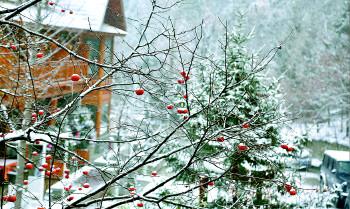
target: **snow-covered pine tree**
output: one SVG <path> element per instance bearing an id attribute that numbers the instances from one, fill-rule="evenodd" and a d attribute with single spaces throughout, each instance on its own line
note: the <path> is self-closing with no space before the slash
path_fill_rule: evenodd
<path id="1" fill-rule="evenodd" d="M 283 116 L 278 83 L 260 72 L 264 64 L 255 64 L 259 61 L 249 54 L 244 46 L 251 36 L 239 31 L 228 36 L 227 53 L 218 60 L 214 62 L 201 63 L 191 71 L 196 80 L 194 85 L 187 85 L 191 93 L 190 108 L 193 113 L 202 108 L 213 100 L 218 99 L 199 115 L 190 119 L 186 126 L 187 136 L 194 142 L 200 140 L 198 136 L 208 135 L 208 141 L 197 152 L 195 157 L 197 162 L 183 173 L 179 179 L 187 182 L 203 184 L 200 193 L 207 193 L 208 183 L 210 189 L 214 181 L 219 195 L 215 201 L 207 204 L 205 194 L 200 194 L 200 204 L 208 208 L 225 208 L 231 204 L 241 208 L 260 205 L 272 205 L 277 203 L 273 200 L 276 196 L 276 190 L 283 190 L 283 181 L 282 171 L 284 166 L 280 162 L 280 158 L 276 152 L 281 144 L 279 136 L 279 122 Z M 184 155 L 178 155 L 179 158 L 172 158 L 167 161 L 176 170 L 180 169 L 185 165 Z M 180 106 L 185 106 L 184 100 Z"/>

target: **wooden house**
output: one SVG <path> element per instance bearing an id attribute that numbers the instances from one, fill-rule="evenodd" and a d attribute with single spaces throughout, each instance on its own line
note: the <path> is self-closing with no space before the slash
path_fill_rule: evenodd
<path id="1" fill-rule="evenodd" d="M 84 90 L 92 83 L 103 76 L 108 69 L 102 69 L 88 64 L 71 56 L 65 51 L 44 39 L 32 36 L 33 40 L 27 41 L 28 37 L 24 35 L 23 31 L 13 28 L 9 28 L 0 26 L 0 94 L 1 104 L 9 108 L 23 110 L 25 102 L 29 99 L 39 101 L 37 104 L 44 104 L 45 111 L 49 113 L 58 109 L 63 100 Z M 117 50 L 114 43 L 116 37 L 126 35 L 126 28 L 122 0 L 54 0 L 34 6 L 24 11 L 14 19 L 19 23 L 27 26 L 34 31 L 38 31 L 54 39 L 61 41 L 63 45 L 86 58 L 96 60 L 101 63 L 113 63 L 113 51 Z M 94 106 L 95 113 L 94 118 L 97 137 L 101 134 L 101 125 L 102 117 L 107 117 L 109 122 L 111 92 L 107 89 L 92 92 L 82 100 L 80 104 Z M 21 1 L 15 0 L 0 0 L 2 8 L 13 8 Z M 82 78 L 77 82 L 71 81 L 71 74 L 78 74 Z M 102 85 L 108 84 L 112 80 L 107 80 Z M 8 36 L 11 32 L 15 36 Z"/>

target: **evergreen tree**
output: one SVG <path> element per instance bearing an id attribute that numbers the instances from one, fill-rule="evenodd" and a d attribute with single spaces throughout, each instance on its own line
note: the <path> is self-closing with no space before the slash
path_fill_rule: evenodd
<path id="1" fill-rule="evenodd" d="M 277 201 L 272 201 L 275 197 L 275 191 L 282 188 L 283 182 L 281 159 L 276 152 L 280 149 L 279 122 L 283 115 L 278 83 L 263 75 L 260 71 L 266 67 L 262 65 L 251 64 L 259 61 L 247 52 L 245 45 L 251 36 L 240 31 L 229 36 L 226 54 L 215 63 L 202 63 L 198 65 L 198 72 L 194 74 L 197 80 L 195 85 L 189 85 L 189 89 L 202 90 L 193 94 L 193 99 L 188 103 L 193 114 L 212 101 L 208 108 L 195 117 L 191 118 L 186 126 L 187 136 L 194 142 L 201 140 L 200 136 L 206 136 L 208 140 L 198 150 L 194 158 L 198 160 L 195 165 L 185 171 L 178 179 L 193 183 L 201 179 L 200 204 L 208 208 L 224 208 L 230 205 L 234 205 L 240 208 L 248 207 L 252 205 L 273 205 Z M 219 194 L 224 194 L 215 201 L 206 206 L 206 190 L 214 181 L 219 189 Z M 176 169 L 181 169 L 185 164 L 185 154 L 179 154 L 177 158 L 172 158 L 168 161 Z M 187 107 L 184 99 L 178 106 Z M 253 194 L 253 199 L 249 199 L 251 195 L 245 194 Z"/>

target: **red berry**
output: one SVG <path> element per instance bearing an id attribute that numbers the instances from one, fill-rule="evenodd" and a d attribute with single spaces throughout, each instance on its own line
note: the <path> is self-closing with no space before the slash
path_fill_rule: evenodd
<path id="1" fill-rule="evenodd" d="M 42 163 L 42 167 L 46 169 L 49 167 L 48 163 L 44 163 L 43 165 Z"/>
<path id="2" fill-rule="evenodd" d="M 165 107 L 169 110 L 171 110 L 175 107 L 172 105 L 168 105 Z"/>
<path id="3" fill-rule="evenodd" d="M 176 81 L 179 83 L 177 84 L 184 84 L 185 82 L 186 81 L 180 79 Z"/>
<path id="4" fill-rule="evenodd" d="M 70 174 L 70 170 L 69 169 L 65 169 L 67 170 L 64 170 L 65 175 L 66 174 Z"/>
<path id="5" fill-rule="evenodd" d="M 52 156 L 50 155 L 46 155 L 45 159 L 47 160 L 51 160 L 52 158 Z"/>
<path id="6" fill-rule="evenodd" d="M 88 175 L 88 171 L 84 171 L 82 172 L 84 175 Z"/>
<path id="7" fill-rule="evenodd" d="M 56 174 L 58 174 L 59 173 L 61 169 L 58 167 L 56 168 L 52 171 Z"/>
<path id="8" fill-rule="evenodd" d="M 293 147 L 289 147 L 288 146 L 287 151 L 290 152 L 294 151 L 294 148 Z"/>
<path id="9" fill-rule="evenodd" d="M 71 76 L 71 80 L 75 82 L 80 80 L 80 75 L 76 74 L 72 74 Z"/>
<path id="10" fill-rule="evenodd" d="M 183 98 L 186 99 L 189 97 L 186 95 L 184 95 Z"/>
<path id="11" fill-rule="evenodd" d="M 177 109 L 177 113 L 179 114 L 183 114 L 183 109 Z"/>
<path id="12" fill-rule="evenodd" d="M 38 114 L 42 116 L 43 114 L 44 116 L 44 110 L 40 110 L 39 109 Z"/>
<path id="13" fill-rule="evenodd" d="M 218 142 L 224 142 L 224 138 L 225 137 L 221 136 L 216 139 Z"/>
<path id="14" fill-rule="evenodd" d="M 136 191 L 136 188 L 134 187 L 129 187 L 128 190 L 131 191 Z"/>
<path id="15" fill-rule="evenodd" d="M 42 166 L 41 166 L 38 168 L 40 172 L 45 170 L 44 169 Z"/>
<path id="16" fill-rule="evenodd" d="M 8 195 L 7 197 L 6 195 L 2 197 L 3 201 L 8 201 Z"/>
<path id="17" fill-rule="evenodd" d="M 144 89 L 140 88 L 139 88 L 135 90 L 136 95 L 143 95 L 144 93 Z"/>
<path id="18" fill-rule="evenodd" d="M 186 120 L 188 119 L 188 116 L 183 116 L 183 119 Z"/>
<path id="19" fill-rule="evenodd" d="M 71 189 L 68 187 L 64 187 L 65 192 L 66 191 L 69 191 Z"/>
<path id="20" fill-rule="evenodd" d="M 10 47 L 12 50 L 17 50 L 17 46 L 11 44 Z"/>
<path id="21" fill-rule="evenodd" d="M 65 174 L 67 175 L 63 176 L 67 179 L 69 179 L 70 175 L 69 177 L 69 174 Z"/>
<path id="22" fill-rule="evenodd" d="M 282 144 L 279 146 L 283 149 L 287 149 L 286 150 L 288 149 L 288 145 L 286 144 Z"/>
<path id="23" fill-rule="evenodd" d="M 154 176 L 152 177 L 157 176 L 157 171 L 152 171 L 151 176 Z"/>
<path id="24" fill-rule="evenodd" d="M 184 77 L 185 81 L 188 81 L 190 78 L 188 75 Z"/>
<path id="25" fill-rule="evenodd" d="M 137 207 L 143 207 L 144 204 L 140 202 L 141 203 L 137 203 Z"/>
<path id="26" fill-rule="evenodd" d="M 40 52 L 39 53 L 38 52 L 36 56 L 37 58 L 41 58 L 45 55 L 44 54 Z"/>
<path id="27" fill-rule="evenodd" d="M 37 116 L 37 114 L 35 113 L 33 113 L 31 114 L 33 118 L 36 118 Z"/>
<path id="28" fill-rule="evenodd" d="M 33 167 L 34 167 L 32 163 L 26 163 L 25 168 L 29 170 L 33 169 Z"/>
<path id="29" fill-rule="evenodd" d="M 45 175 L 49 177 L 51 174 L 51 172 L 50 171 L 46 171 L 45 174 Z"/>
<path id="30" fill-rule="evenodd" d="M 69 196 L 67 199 L 67 201 L 72 201 L 74 198 L 74 196 Z"/>
<path id="31" fill-rule="evenodd" d="M 246 129 L 249 128 L 250 128 L 250 124 L 247 122 L 245 123 L 244 124 L 243 122 L 242 127 Z"/>
<path id="32" fill-rule="evenodd" d="M 80 187 L 77 189 L 80 191 L 83 189 Z"/>
<path id="33" fill-rule="evenodd" d="M 7 201 L 10 202 L 15 202 L 16 200 L 16 195 L 10 195 L 9 197 L 8 195 Z"/>
<path id="34" fill-rule="evenodd" d="M 288 193 L 292 188 L 292 185 L 288 182 L 287 181 L 284 185 L 284 187 Z"/>
<path id="35" fill-rule="evenodd" d="M 85 188 L 89 188 L 90 187 L 89 183 L 84 183 L 83 186 Z"/>
<path id="36" fill-rule="evenodd" d="M 65 9 L 61 9 L 61 12 L 64 13 L 65 11 Z"/>
<path id="37" fill-rule="evenodd" d="M 51 1 L 50 2 L 49 0 L 48 5 L 53 6 L 55 3 Z"/>
<path id="38" fill-rule="evenodd" d="M 39 155 L 38 152 L 34 151 L 32 153 L 33 156 L 38 156 Z"/>
<path id="39" fill-rule="evenodd" d="M 293 196 L 297 194 L 296 190 L 293 188 L 291 188 L 289 192 L 291 196 L 292 195 Z"/>
<path id="40" fill-rule="evenodd" d="M 244 145 L 246 144 L 241 143 L 238 145 L 238 149 L 241 151 L 245 151 L 248 150 L 248 146 Z"/>
<path id="41" fill-rule="evenodd" d="M 184 71 L 181 71 L 180 74 L 180 75 L 184 77 L 188 74 Z"/>
<path id="42" fill-rule="evenodd" d="M 40 139 L 36 139 L 35 142 L 35 144 L 40 144 Z"/>
<path id="43" fill-rule="evenodd" d="M 214 181 L 212 181 L 208 183 L 208 186 L 214 186 L 215 182 L 214 184 Z"/>
<path id="44" fill-rule="evenodd" d="M 185 109 L 183 111 L 184 114 L 188 113 L 188 111 L 189 110 Z"/>
<path id="45" fill-rule="evenodd" d="M 29 181 L 28 183 L 28 180 L 24 180 L 23 183 L 24 185 L 28 185 Z"/>

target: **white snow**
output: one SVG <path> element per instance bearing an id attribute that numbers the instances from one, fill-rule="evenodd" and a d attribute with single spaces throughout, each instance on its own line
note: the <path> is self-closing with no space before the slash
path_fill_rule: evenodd
<path id="1" fill-rule="evenodd" d="M 325 141 L 330 143 L 334 143 L 350 147 L 350 137 L 346 137 L 346 120 L 341 120 L 340 118 L 336 118 L 328 124 L 329 123 L 322 123 L 318 125 L 314 123 L 310 123 L 302 124 L 297 122 L 290 124 L 281 131 L 281 136 L 283 136 L 284 141 L 289 142 L 294 141 L 295 137 L 299 137 L 305 135 L 309 140 Z"/>
<path id="2" fill-rule="evenodd" d="M 350 151 L 346 151 L 330 150 L 326 150 L 325 153 L 325 155 L 327 155 L 337 160 L 338 161 L 350 161 Z"/>

